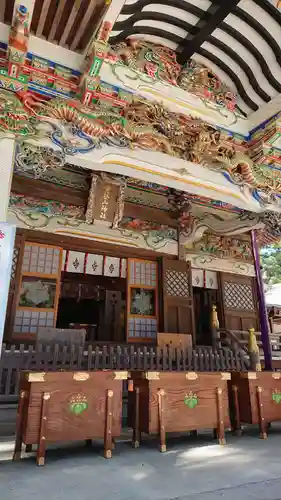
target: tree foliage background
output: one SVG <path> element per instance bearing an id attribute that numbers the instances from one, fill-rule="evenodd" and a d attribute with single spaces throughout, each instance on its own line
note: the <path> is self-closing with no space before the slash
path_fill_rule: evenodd
<path id="1" fill-rule="evenodd" d="M 266 284 L 270 285 L 272 284 L 281 283 L 281 242 L 276 243 L 276 244 L 266 248 L 261 251 L 261 261 L 263 272 L 263 278 Z"/>

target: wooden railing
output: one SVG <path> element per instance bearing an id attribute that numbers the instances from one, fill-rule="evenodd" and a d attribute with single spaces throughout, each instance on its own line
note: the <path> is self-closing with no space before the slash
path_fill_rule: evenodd
<path id="1" fill-rule="evenodd" d="M 250 332 L 246 331 L 227 330 L 221 329 L 217 331 L 222 333 L 222 337 L 224 332 L 229 332 L 234 335 L 239 346 L 243 348 L 247 353 L 248 349 L 249 333 Z M 281 334 L 270 334 L 270 342 L 273 356 L 281 356 Z M 259 346 L 261 356 L 263 356 L 263 349 L 261 337 L 261 332 L 255 332 L 258 348 Z M 227 345 L 226 343 L 221 345 Z"/>
<path id="2" fill-rule="evenodd" d="M 250 370 L 250 363 L 248 349 L 248 343 L 242 341 L 239 337 L 238 332 L 226 329 L 218 329 L 217 331 L 216 340 L 217 344 L 217 348 L 227 347 L 235 352 L 239 352 L 244 361 L 246 368 Z M 247 333 L 248 337 L 249 335 L 248 331 Z"/>
<path id="3" fill-rule="evenodd" d="M 0 362 L 0 401 L 6 401 L 13 400 L 17 397 L 19 388 L 19 375 L 21 370 L 53 371 L 58 370 L 94 370 L 111 369 L 115 370 L 174 371 L 243 371 L 248 369 L 242 352 L 238 350 L 232 350 L 226 347 L 215 350 L 207 347 L 194 349 L 185 349 L 161 348 L 142 346 L 99 345 L 95 347 L 89 346 L 86 351 L 83 346 L 64 346 L 56 344 L 52 345 L 26 346 L 22 345 L 18 348 L 14 346 L 9 347 L 3 346 Z"/>

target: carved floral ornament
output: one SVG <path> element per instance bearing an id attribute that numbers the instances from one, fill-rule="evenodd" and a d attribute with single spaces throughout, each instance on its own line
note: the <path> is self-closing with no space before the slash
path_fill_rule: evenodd
<path id="1" fill-rule="evenodd" d="M 24 172 L 29 173 L 33 172 L 35 178 L 40 178 L 48 169 L 61 168 L 65 165 L 65 154 L 61 151 L 56 151 L 52 148 L 37 146 L 25 142 L 20 145 L 18 145 L 15 157 L 15 172 Z"/>
<path id="2" fill-rule="evenodd" d="M 261 219 L 264 224 L 264 228 L 258 232 L 258 241 L 261 246 L 265 246 L 270 245 L 275 243 L 281 239 L 281 214 L 276 212 L 266 211 L 261 217 Z"/>

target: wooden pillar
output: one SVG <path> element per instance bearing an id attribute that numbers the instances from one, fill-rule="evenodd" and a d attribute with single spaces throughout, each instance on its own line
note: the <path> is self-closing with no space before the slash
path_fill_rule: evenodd
<path id="1" fill-rule="evenodd" d="M 20 460 L 21 458 L 22 446 L 22 433 L 23 415 L 24 401 L 26 394 L 25 396 L 25 391 L 21 391 L 20 393 L 20 397 L 17 411 L 16 426 L 16 436 L 15 447 L 13 456 L 13 460 Z"/>
<path id="2" fill-rule="evenodd" d="M 217 417 L 218 421 L 217 430 L 217 436 L 219 443 L 219 444 L 224 445 L 225 443 L 225 436 L 224 421 L 224 417 L 223 396 L 223 392 L 221 388 L 217 388 L 216 390 L 217 396 Z"/>
<path id="3" fill-rule="evenodd" d="M 262 387 L 259 386 L 256 388 L 257 394 L 258 414 L 259 418 L 260 438 L 262 439 L 266 439 L 267 437 L 267 425 L 265 421 L 264 414 L 264 410 L 262 393 L 263 391 Z"/>
<path id="4" fill-rule="evenodd" d="M 186 261 L 186 250 L 183 244 L 182 243 L 182 239 L 180 231 L 180 229 L 178 229 L 178 260 Z"/>
<path id="5" fill-rule="evenodd" d="M 14 162 L 15 140 L 13 139 L 3 138 L 0 142 L 0 197 L 1 201 L 0 206 L 0 281 L 1 279 L 0 288 L 0 352 L 2 345 L 3 337 L 7 306 L 7 305 L 12 265 L 15 234 L 15 227 L 7 223 L 8 208 L 9 204 L 12 177 L 13 173 Z"/>
<path id="6" fill-rule="evenodd" d="M 259 251 L 257 242 L 256 233 L 253 229 L 251 232 L 252 245 L 256 275 L 259 306 L 260 317 L 261 335 L 264 353 L 265 369 L 272 371 L 272 355 L 270 342 L 269 335 L 269 326 L 265 298 L 263 282 L 261 271 Z"/>
<path id="7" fill-rule="evenodd" d="M 135 387 L 134 396 L 135 394 L 135 409 L 134 420 L 133 435 L 132 444 L 133 448 L 138 448 L 140 445 L 140 392 L 139 387 Z"/>
<path id="8" fill-rule="evenodd" d="M 0 197 L 1 201 L 0 206 L 0 222 L 6 222 L 7 220 L 8 210 L 11 188 L 12 179 L 14 166 L 15 148 L 15 140 L 12 138 L 3 137 L 0 142 L 0 159 L 1 157 L 0 166 Z"/>
<path id="9" fill-rule="evenodd" d="M 165 429 L 164 410 L 164 397 L 165 393 L 164 389 L 159 389 L 158 394 L 158 401 L 159 421 L 159 426 L 160 446 L 160 451 L 162 452 L 166 452 L 166 433 Z"/>
<path id="10" fill-rule="evenodd" d="M 49 401 L 51 396 L 50 393 L 44 392 L 43 394 L 42 401 L 40 421 L 40 426 L 38 443 L 37 452 L 37 466 L 44 466 L 45 462 L 46 442 L 47 437 L 48 419 L 48 413 Z"/>
<path id="11" fill-rule="evenodd" d="M 107 458 L 111 458 L 112 456 L 113 443 L 112 430 L 113 407 L 113 396 L 114 394 L 112 390 L 107 390 L 106 399 L 105 427 L 104 446 L 104 457 Z"/>
<path id="12" fill-rule="evenodd" d="M 233 395 L 234 409 L 234 417 L 235 421 L 234 424 L 234 429 L 233 429 L 237 436 L 241 436 L 242 435 L 242 431 L 240 415 L 240 409 L 239 402 L 238 387 L 236 386 L 232 386 Z"/>

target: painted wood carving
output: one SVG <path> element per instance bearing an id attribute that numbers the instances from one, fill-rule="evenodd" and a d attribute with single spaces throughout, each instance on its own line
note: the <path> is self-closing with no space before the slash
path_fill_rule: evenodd
<path id="1" fill-rule="evenodd" d="M 195 252 L 214 255 L 218 258 L 222 258 L 240 260 L 248 262 L 253 262 L 253 257 L 252 253 L 251 242 L 246 240 L 241 239 L 234 237 L 226 237 L 214 235 L 215 234 L 206 233 L 200 241 L 195 242 L 190 250 L 191 252 Z"/>

